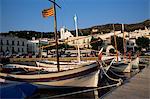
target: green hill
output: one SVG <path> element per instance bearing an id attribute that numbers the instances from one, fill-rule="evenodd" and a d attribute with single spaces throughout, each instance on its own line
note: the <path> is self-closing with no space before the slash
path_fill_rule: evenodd
<path id="1" fill-rule="evenodd" d="M 44 32 L 28 31 L 9 31 L 9 33 L 1 33 L 1 35 L 13 35 L 21 38 L 25 38 L 30 40 L 33 38 L 31 37 L 40 38 L 42 36 L 44 38 L 52 38 L 54 37 L 54 33 L 52 32 Z M 106 24 L 104 25 L 100 25 L 94 26 L 87 28 L 83 29 L 79 29 L 79 35 L 87 36 L 88 35 L 92 34 L 107 33 L 111 32 L 113 29 L 112 24 Z M 131 24 L 124 24 L 125 30 L 126 31 L 132 31 L 140 29 L 145 29 L 145 25 L 146 27 L 150 27 L 150 19 L 146 20 L 142 22 Z M 121 30 L 121 24 L 117 23 L 115 25 L 115 30 Z M 75 34 L 75 30 L 72 30 L 71 32 L 74 36 Z M 91 30 L 96 29 L 97 31 L 98 32 L 94 32 Z"/>

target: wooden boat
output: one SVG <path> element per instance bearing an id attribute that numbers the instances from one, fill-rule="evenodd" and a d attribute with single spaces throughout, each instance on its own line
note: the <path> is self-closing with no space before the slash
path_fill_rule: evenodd
<path id="1" fill-rule="evenodd" d="M 134 69 L 138 69 L 139 65 L 139 57 L 136 58 L 131 60 L 132 59 L 126 59 L 126 62 L 123 61 L 125 60 L 121 60 L 117 62 L 116 61 L 112 64 L 111 69 L 116 72 L 131 72 L 133 68 Z"/>
<path id="2" fill-rule="evenodd" d="M 81 65 L 87 63 L 92 63 L 97 61 L 95 60 L 96 61 L 90 60 L 86 60 L 88 61 L 80 61 L 80 63 L 78 62 L 59 62 L 60 66 L 60 70 L 62 71 L 63 70 L 67 70 L 75 68 L 77 68 Z M 57 66 L 57 62 L 55 61 L 49 61 L 45 60 L 47 61 L 36 61 L 36 66 L 42 68 L 43 67 L 44 68 L 48 68 L 50 72 L 51 71 L 58 71 Z M 104 62 L 109 63 L 110 63 L 110 60 L 114 58 L 112 57 L 107 57 L 109 56 L 105 57 L 103 55 L 102 59 Z"/>
<path id="3" fill-rule="evenodd" d="M 28 75 L 24 74 L 21 75 L 17 74 L 1 73 L 0 72 L 0 77 L 8 80 L 17 81 L 15 80 L 20 81 L 27 82 L 40 85 L 57 86 L 62 86 L 79 87 L 97 87 L 98 82 L 99 72 L 101 72 L 100 68 L 99 70 L 99 66 L 96 61 L 92 63 L 87 63 L 83 64 L 77 68 L 72 69 L 63 71 L 55 72 L 44 74 L 26 74 Z"/>
<path id="4" fill-rule="evenodd" d="M 113 63 L 111 67 L 110 66 L 111 70 L 112 70 L 116 72 L 127 72 L 125 73 L 130 72 L 131 72 L 131 69 L 132 67 L 130 62 L 126 63 L 125 63 L 122 61 L 120 62 L 116 63 L 118 62 Z"/>
<path id="5" fill-rule="evenodd" d="M 97 85 L 96 86 L 97 82 L 98 78 L 97 79 L 99 71 L 98 69 L 98 65 L 97 67 L 95 63 L 91 64 L 90 65 L 90 66 L 85 64 L 85 65 L 80 68 L 75 69 L 71 70 L 64 71 L 52 73 L 44 74 L 24 75 L 26 74 L 22 75 L 18 75 L 5 73 L 0 73 L 1 78 L 2 77 L 5 77 L 5 79 L 12 80 L 16 80 L 25 82 L 29 82 L 34 84 L 38 84 L 54 86 L 79 86 L 86 87 L 84 86 L 91 87 L 96 87 Z M 88 82 L 87 85 L 86 83 L 82 84 L 84 80 Z M 93 82 L 94 80 L 95 84 L 93 83 L 89 83 L 89 82 Z M 84 74 L 90 74 L 88 75 L 84 76 L 86 75 Z M 88 81 L 84 79 L 87 79 L 88 77 Z"/>
<path id="6" fill-rule="evenodd" d="M 131 71 L 131 65 L 130 62 L 126 62 L 125 64 L 124 60 L 123 60 L 119 57 L 119 55 L 118 55 L 118 50 L 117 49 L 116 33 L 115 33 L 115 27 L 113 23 L 113 31 L 114 31 L 115 50 L 116 49 L 116 58 L 115 58 L 115 62 L 112 65 L 110 69 L 112 69 L 113 71 L 115 71 L 115 72 L 130 72 Z M 123 33 L 124 58 L 125 58 L 126 48 L 125 48 L 125 43 L 124 43 L 125 42 L 125 39 L 124 39 L 124 32 Z M 123 30 L 124 31 L 124 29 L 122 28 Z M 122 27 L 123 27 L 123 26 Z"/>

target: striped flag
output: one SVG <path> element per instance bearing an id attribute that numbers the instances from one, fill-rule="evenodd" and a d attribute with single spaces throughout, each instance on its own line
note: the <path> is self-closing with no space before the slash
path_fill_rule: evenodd
<path id="1" fill-rule="evenodd" d="M 54 16 L 54 8 L 52 7 L 48 9 L 44 9 L 42 12 L 43 17 L 46 18 L 50 16 Z"/>

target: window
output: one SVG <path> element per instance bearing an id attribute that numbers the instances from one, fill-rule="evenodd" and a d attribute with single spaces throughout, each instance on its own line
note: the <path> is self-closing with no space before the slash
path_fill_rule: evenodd
<path id="1" fill-rule="evenodd" d="M 9 51 L 9 48 L 7 46 L 7 51 Z"/>
<path id="2" fill-rule="evenodd" d="M 20 52 L 20 49 L 18 47 L 18 52 Z"/>
<path id="3" fill-rule="evenodd" d="M 12 45 L 14 45 L 14 41 L 12 41 Z"/>
<path id="4" fill-rule="evenodd" d="M 12 53 L 16 52 L 14 51 L 14 47 L 12 47 Z"/>
<path id="5" fill-rule="evenodd" d="M 7 39 L 7 45 L 9 45 L 9 41 Z"/>
<path id="6" fill-rule="evenodd" d="M 22 47 L 22 52 L 24 52 L 24 49 Z"/>
<path id="7" fill-rule="evenodd" d="M 17 41 L 17 45 L 19 45 L 19 41 Z"/>
<path id="8" fill-rule="evenodd" d="M 24 42 L 22 42 L 22 46 L 24 46 Z"/>
<path id="9" fill-rule="evenodd" d="M 3 42 L 2 39 L 0 44 L 3 45 Z"/>
<path id="10" fill-rule="evenodd" d="M 135 45 L 133 44 L 135 43 L 131 43 L 131 46 Z"/>

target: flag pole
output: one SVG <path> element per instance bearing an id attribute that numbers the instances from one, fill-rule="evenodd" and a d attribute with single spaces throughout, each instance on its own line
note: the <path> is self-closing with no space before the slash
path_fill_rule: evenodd
<path id="1" fill-rule="evenodd" d="M 57 60 L 57 67 L 58 71 L 60 71 L 59 60 L 58 47 L 58 41 L 57 28 L 57 24 L 56 11 L 56 5 L 55 0 L 53 0 L 54 14 L 54 30 L 55 38 L 56 46 Z"/>

